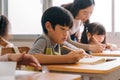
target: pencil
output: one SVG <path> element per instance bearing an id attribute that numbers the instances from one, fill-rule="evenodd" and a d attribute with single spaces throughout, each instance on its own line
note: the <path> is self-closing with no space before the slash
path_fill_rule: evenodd
<path id="1" fill-rule="evenodd" d="M 99 43 L 95 37 L 93 35 L 93 38 L 98 45 Z"/>
<path id="2" fill-rule="evenodd" d="M 62 47 L 71 51 L 75 51 L 75 50 L 66 46 L 62 46 Z"/>

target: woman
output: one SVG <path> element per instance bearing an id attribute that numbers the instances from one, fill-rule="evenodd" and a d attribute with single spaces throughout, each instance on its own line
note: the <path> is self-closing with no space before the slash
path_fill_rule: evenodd
<path id="1" fill-rule="evenodd" d="M 67 41 L 72 44 L 79 48 L 82 48 L 86 50 L 87 52 L 87 50 L 91 50 L 93 52 L 102 52 L 104 49 L 105 45 L 101 44 L 97 45 L 90 45 L 79 43 L 81 38 L 81 35 L 82 29 L 80 33 L 80 30 L 81 26 L 83 29 L 85 24 L 86 25 L 88 22 L 89 24 L 89 19 L 93 11 L 95 4 L 94 0 L 74 0 L 74 2 L 72 3 L 62 5 L 62 7 L 63 7 L 70 11 L 72 14 L 74 18 L 74 22 L 72 23 L 74 23 L 72 28 L 69 33 L 70 33 L 70 36 Z M 76 42 L 72 40 L 77 40 L 79 42 L 77 42 Z"/>

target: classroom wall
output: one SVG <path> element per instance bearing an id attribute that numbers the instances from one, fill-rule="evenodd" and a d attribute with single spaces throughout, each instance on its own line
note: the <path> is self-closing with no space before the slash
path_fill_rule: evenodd
<path id="1" fill-rule="evenodd" d="M 15 46 L 26 46 L 31 47 L 33 43 L 33 41 L 13 41 L 11 42 L 15 44 Z"/>
<path id="2" fill-rule="evenodd" d="M 40 35 L 41 34 L 37 35 L 12 35 L 11 40 L 10 38 L 10 42 L 11 42 L 16 46 L 26 46 L 31 47 L 34 42 Z"/>
<path id="3" fill-rule="evenodd" d="M 107 42 L 116 44 L 119 48 L 120 46 L 120 36 L 116 34 L 117 35 L 107 34 Z"/>

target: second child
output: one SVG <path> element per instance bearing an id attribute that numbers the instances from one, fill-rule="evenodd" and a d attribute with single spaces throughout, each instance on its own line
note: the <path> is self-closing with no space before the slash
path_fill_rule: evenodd
<path id="1" fill-rule="evenodd" d="M 81 41 L 81 43 L 90 44 L 105 44 L 106 45 L 106 49 L 108 49 L 113 50 L 117 48 L 118 47 L 114 44 L 108 43 L 106 41 L 106 31 L 103 25 L 97 22 L 92 22 L 94 23 L 90 23 L 86 25 L 84 30 L 82 34 Z"/>

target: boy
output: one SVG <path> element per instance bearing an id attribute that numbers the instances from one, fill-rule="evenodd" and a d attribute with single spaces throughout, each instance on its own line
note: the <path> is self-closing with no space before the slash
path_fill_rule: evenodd
<path id="1" fill-rule="evenodd" d="M 75 63 L 79 61 L 79 59 L 83 58 L 84 56 L 84 50 L 80 49 L 75 51 L 72 51 L 68 53 L 65 55 L 61 55 L 60 44 L 62 44 L 67 40 L 68 34 L 69 29 L 71 28 L 73 24 L 73 20 L 71 19 L 73 19 L 71 15 L 68 11 L 63 8 L 57 7 L 50 7 L 52 8 L 48 8 L 44 13 L 42 17 L 42 20 L 41 20 L 44 33 L 45 34 L 43 34 L 37 39 L 32 47 L 29 52 L 29 53 L 34 55 L 38 60 L 41 64 L 52 64 L 69 63 Z M 45 55 L 47 54 L 53 54 L 51 55 Z M 39 53 L 37 54 L 32 54 L 34 53 Z"/>

